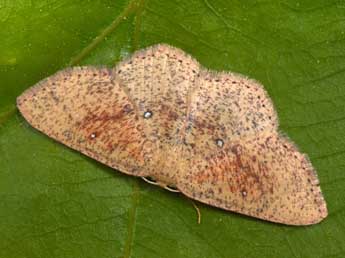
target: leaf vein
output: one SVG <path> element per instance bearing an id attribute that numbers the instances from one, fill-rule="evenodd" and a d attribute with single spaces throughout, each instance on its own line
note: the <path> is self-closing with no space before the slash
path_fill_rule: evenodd
<path id="1" fill-rule="evenodd" d="M 80 63 L 82 59 L 83 59 L 93 50 L 111 33 L 116 29 L 121 22 L 127 18 L 130 14 L 136 10 L 138 6 L 137 4 L 137 0 L 133 0 L 133 1 L 129 3 L 127 7 L 123 10 L 121 14 L 114 19 L 110 25 L 106 27 L 103 31 L 92 40 L 90 44 L 85 47 L 81 52 L 74 57 L 72 57 L 69 66 L 73 66 Z"/>

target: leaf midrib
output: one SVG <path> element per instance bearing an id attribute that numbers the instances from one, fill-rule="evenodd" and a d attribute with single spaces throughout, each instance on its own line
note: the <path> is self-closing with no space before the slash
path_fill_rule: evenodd
<path id="1" fill-rule="evenodd" d="M 132 0 L 127 6 L 105 29 L 101 31 L 99 35 L 98 35 L 83 49 L 76 56 L 72 57 L 70 62 L 69 62 L 68 66 L 74 66 L 78 64 L 93 50 L 111 33 L 115 31 L 115 30 L 121 23 L 124 20 L 131 14 L 136 12 L 139 6 L 138 1 L 139 3 L 143 0 Z"/>

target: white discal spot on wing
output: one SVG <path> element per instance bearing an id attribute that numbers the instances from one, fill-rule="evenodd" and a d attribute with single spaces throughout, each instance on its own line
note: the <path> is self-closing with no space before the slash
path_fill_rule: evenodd
<path id="1" fill-rule="evenodd" d="M 218 147 L 223 147 L 224 143 L 223 140 L 219 139 L 218 140 L 217 138 L 216 143 Z"/>
<path id="2" fill-rule="evenodd" d="M 243 197 L 246 197 L 247 196 L 247 192 L 244 190 L 241 192 Z"/>
<path id="3" fill-rule="evenodd" d="M 147 119 L 151 117 L 152 116 L 152 112 L 150 111 L 146 111 L 144 114 L 144 118 Z"/>
<path id="4" fill-rule="evenodd" d="M 181 50 L 167 45 L 157 45 L 137 52 L 111 69 L 90 67 L 80 67 L 63 70 L 42 81 L 22 94 L 17 100 L 18 109 L 32 126 L 64 144 L 116 169 L 128 174 L 142 177 L 147 182 L 161 186 L 170 191 L 180 191 L 191 198 L 214 206 L 270 221 L 294 225 L 305 225 L 317 223 L 327 216 L 327 209 L 314 168 L 306 155 L 301 153 L 291 141 L 279 133 L 277 115 L 271 100 L 261 84 L 238 74 L 227 72 L 219 73 L 205 69 L 193 58 Z"/>

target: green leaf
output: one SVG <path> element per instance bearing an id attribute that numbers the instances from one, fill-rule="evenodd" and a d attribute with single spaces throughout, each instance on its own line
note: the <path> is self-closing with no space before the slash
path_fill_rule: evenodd
<path id="1" fill-rule="evenodd" d="M 337 0 L 274 1 L 204 0 L 120 0 L 116 1 L 40 0 L 0 1 L 0 237 L 0 257 L 22 258 L 27 257 L 131 257 L 135 258 L 170 257 L 208 258 L 213 257 L 269 257 L 345 257 L 345 129 L 345 2 Z M 105 65 L 111 66 L 137 49 L 163 42 L 177 46 L 190 53 L 209 69 L 238 71 L 260 81 L 265 85 L 277 108 L 282 131 L 291 137 L 304 152 L 308 153 L 318 173 L 330 214 L 321 224 L 305 227 L 290 227 L 250 218 L 197 203 L 201 213 L 201 224 L 197 224 L 197 214 L 192 202 L 181 195 L 170 193 L 113 170 L 63 146 L 31 128 L 15 108 L 15 99 L 23 90 L 64 67 L 82 64 Z"/>

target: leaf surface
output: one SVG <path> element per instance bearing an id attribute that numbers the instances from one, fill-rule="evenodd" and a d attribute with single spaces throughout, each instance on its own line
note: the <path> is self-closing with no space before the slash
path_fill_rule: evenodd
<path id="1" fill-rule="evenodd" d="M 282 1 L 169 0 L 96 1 L 60 0 L 13 0 L 0 3 L 0 233 L 0 257 L 139 257 L 187 257 L 191 258 L 210 257 L 345 257 L 345 252 L 345 129 L 345 15 L 343 2 L 334 0 Z M 258 220 L 196 203 L 201 213 L 201 225 L 197 224 L 197 214 L 192 202 L 180 194 L 173 194 L 113 170 L 63 146 L 31 128 L 15 108 L 15 98 L 24 90 L 42 79 L 67 66 L 84 65 L 114 65 L 137 49 L 164 42 L 181 48 L 195 57 L 205 66 L 211 69 L 240 72 L 263 83 L 274 102 L 280 118 L 280 128 L 309 156 L 317 171 L 329 210 L 329 216 L 320 224 L 307 227 L 291 227 Z"/>

